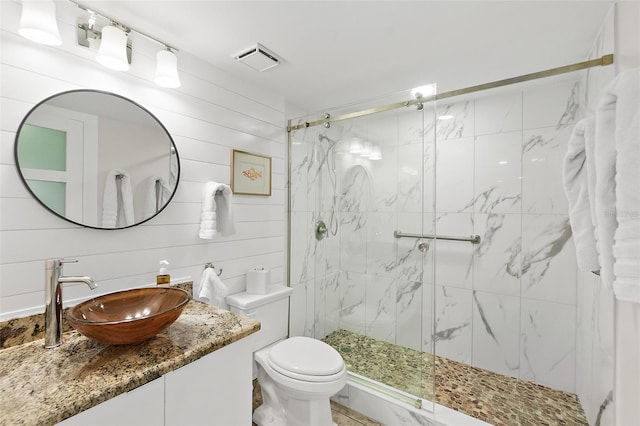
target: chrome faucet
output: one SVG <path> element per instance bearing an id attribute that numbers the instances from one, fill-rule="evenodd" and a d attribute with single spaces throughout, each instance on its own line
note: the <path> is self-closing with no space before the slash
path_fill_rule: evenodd
<path id="1" fill-rule="evenodd" d="M 45 261 L 45 343 L 44 347 L 48 349 L 57 347 L 61 344 L 62 324 L 62 283 L 77 282 L 85 282 L 92 290 L 98 287 L 93 279 L 87 276 L 63 276 L 63 263 L 77 263 L 78 259 L 50 259 Z"/>

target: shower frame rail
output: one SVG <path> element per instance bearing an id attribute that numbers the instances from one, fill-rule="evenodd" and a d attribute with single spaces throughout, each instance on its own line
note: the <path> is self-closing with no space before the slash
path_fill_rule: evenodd
<path id="1" fill-rule="evenodd" d="M 470 242 L 473 244 L 478 244 L 482 241 L 480 235 L 472 235 L 468 237 L 448 236 L 443 235 L 421 234 L 404 233 L 396 229 L 393 234 L 395 238 L 406 238 L 429 239 L 444 240 L 457 241 Z"/>
<path id="2" fill-rule="evenodd" d="M 360 111 L 349 113 L 334 117 L 326 113 L 324 119 L 292 125 L 290 119 L 287 128 L 287 132 L 291 133 L 293 131 L 319 125 L 327 125 L 332 122 L 345 120 L 400 108 L 421 104 L 425 102 L 433 101 L 475 92 L 543 78 L 599 66 L 604 66 L 613 64 L 614 59 L 613 54 L 608 54 L 595 59 L 585 61 L 510 78 L 441 93 L 428 97 L 419 97 L 417 98 Z"/>

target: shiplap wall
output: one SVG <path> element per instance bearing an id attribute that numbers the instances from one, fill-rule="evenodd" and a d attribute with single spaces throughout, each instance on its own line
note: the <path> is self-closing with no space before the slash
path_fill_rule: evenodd
<path id="1" fill-rule="evenodd" d="M 285 261 L 286 143 L 284 98 L 261 88 L 256 82 L 242 81 L 186 53 L 188 46 L 180 46 L 179 65 L 182 87 L 178 89 L 162 89 L 152 82 L 157 44 L 131 35 L 134 47 L 131 69 L 124 73 L 106 69 L 94 61 L 95 52 L 76 46 L 75 25 L 81 11 L 69 2 L 56 2 L 63 45 L 56 47 L 43 46 L 24 39 L 17 34 L 21 5 L 19 1 L 3 0 L 0 4 L 1 28 L 0 109 L 0 321 L 42 311 L 44 303 L 44 260 L 50 258 L 77 258 L 79 263 L 65 265 L 65 275 L 89 275 L 99 283 L 99 290 L 92 292 L 83 284 L 65 285 L 64 299 L 71 302 L 99 294 L 154 283 L 159 260 L 169 260 L 172 280 L 188 279 L 199 280 L 205 263 L 210 262 L 223 269 L 223 279 L 233 293 L 245 289 L 245 271 L 258 264 L 271 268 L 273 283 L 283 282 Z M 181 176 L 177 192 L 171 204 L 158 216 L 145 224 L 124 230 L 98 230 L 79 227 L 56 217 L 33 200 L 19 179 L 13 156 L 15 134 L 22 118 L 38 102 L 55 93 L 79 88 L 98 89 L 124 95 L 148 109 L 165 125 L 175 141 L 180 158 Z M 272 197 L 235 195 L 234 212 L 237 232 L 233 236 L 208 240 L 198 239 L 202 187 L 205 181 L 229 182 L 231 148 L 273 157 Z M 135 17 L 113 17 L 125 21 L 135 26 Z"/>

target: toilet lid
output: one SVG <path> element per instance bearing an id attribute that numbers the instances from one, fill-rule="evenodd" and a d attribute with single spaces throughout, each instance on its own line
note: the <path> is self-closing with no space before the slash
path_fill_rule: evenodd
<path id="1" fill-rule="evenodd" d="M 341 372 L 344 367 L 344 361 L 338 352 L 330 346 L 323 342 L 312 338 L 297 336 L 285 340 L 272 347 L 269 353 L 269 360 L 272 367 L 281 373 L 290 377 L 299 378 L 302 376 L 329 376 Z"/>

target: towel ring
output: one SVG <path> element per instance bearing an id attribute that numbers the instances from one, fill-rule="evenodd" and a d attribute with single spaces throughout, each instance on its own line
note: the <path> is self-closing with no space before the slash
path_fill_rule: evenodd
<path id="1" fill-rule="evenodd" d="M 210 262 L 205 264 L 205 269 L 210 268 L 214 269 L 215 271 L 215 266 L 211 263 Z M 219 272 L 216 273 L 217 276 L 221 276 L 223 271 L 222 267 L 221 269 L 220 267 Z"/>

